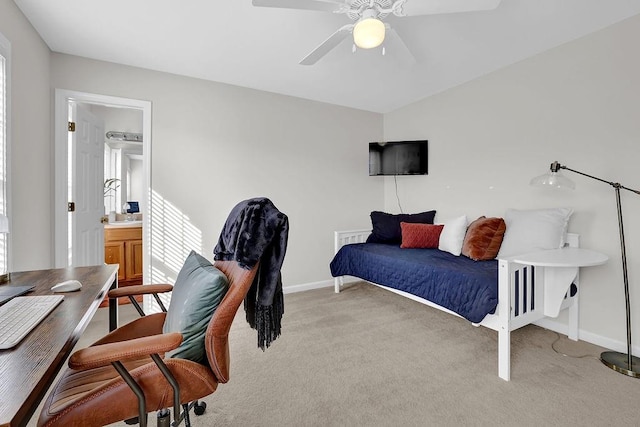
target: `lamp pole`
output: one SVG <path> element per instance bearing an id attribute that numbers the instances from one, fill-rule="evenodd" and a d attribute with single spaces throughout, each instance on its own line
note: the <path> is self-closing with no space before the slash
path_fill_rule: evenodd
<path id="1" fill-rule="evenodd" d="M 640 191 L 628 188 L 618 183 L 605 180 L 567 167 L 555 161 L 551 165 L 551 172 L 558 172 L 559 169 L 564 169 L 611 185 L 615 190 L 619 230 L 624 288 L 625 304 L 626 324 L 627 354 L 612 351 L 608 351 L 601 353 L 600 360 L 608 367 L 620 373 L 640 379 L 640 358 L 633 356 L 632 351 L 631 313 L 628 274 L 624 231 L 620 190 L 623 189 L 640 195 Z"/>

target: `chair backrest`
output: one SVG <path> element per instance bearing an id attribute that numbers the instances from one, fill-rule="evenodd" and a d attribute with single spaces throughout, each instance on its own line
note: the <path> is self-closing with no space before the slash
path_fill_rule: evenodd
<path id="1" fill-rule="evenodd" d="M 250 270 L 244 269 L 236 261 L 215 261 L 214 265 L 226 275 L 229 281 L 229 289 L 209 322 L 205 338 L 205 346 L 209 365 L 220 383 L 226 383 L 229 379 L 229 349 L 228 336 L 231 325 L 238 309 L 245 297 L 252 283 L 258 269 L 258 263 Z"/>

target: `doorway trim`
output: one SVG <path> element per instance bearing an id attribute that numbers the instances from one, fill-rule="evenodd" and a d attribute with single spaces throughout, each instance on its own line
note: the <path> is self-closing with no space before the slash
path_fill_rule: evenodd
<path id="1" fill-rule="evenodd" d="M 74 91 L 55 88 L 54 119 L 54 186 L 53 214 L 54 228 L 54 263 L 56 268 L 68 267 L 68 259 L 67 188 L 68 182 L 68 136 L 67 121 L 68 113 L 67 106 L 70 101 L 113 107 L 140 109 L 143 113 L 143 197 L 140 201 L 143 225 L 143 283 L 147 283 L 150 278 L 151 252 L 150 226 L 151 182 L 151 102 L 147 101 Z"/>

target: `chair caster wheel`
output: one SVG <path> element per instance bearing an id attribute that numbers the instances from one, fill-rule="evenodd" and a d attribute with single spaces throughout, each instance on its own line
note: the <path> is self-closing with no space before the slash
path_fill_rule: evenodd
<path id="1" fill-rule="evenodd" d="M 194 405 L 194 411 L 195 415 L 199 416 L 204 414 L 206 409 L 206 402 L 199 402 Z"/>

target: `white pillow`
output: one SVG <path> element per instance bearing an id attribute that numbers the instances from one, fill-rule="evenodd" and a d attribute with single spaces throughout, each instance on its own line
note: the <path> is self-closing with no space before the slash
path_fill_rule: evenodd
<path id="1" fill-rule="evenodd" d="M 444 226 L 440 235 L 438 249 L 444 251 L 448 252 L 456 256 L 460 255 L 467 228 L 467 217 L 465 215 L 451 219 L 442 223 Z"/>
<path id="2" fill-rule="evenodd" d="M 573 211 L 571 208 L 552 208 L 548 209 L 526 210 L 507 209 L 505 216 L 506 230 L 502 244 L 496 258 L 504 258 L 516 255 L 540 250 L 560 248 L 564 246 L 569 219 Z"/>

